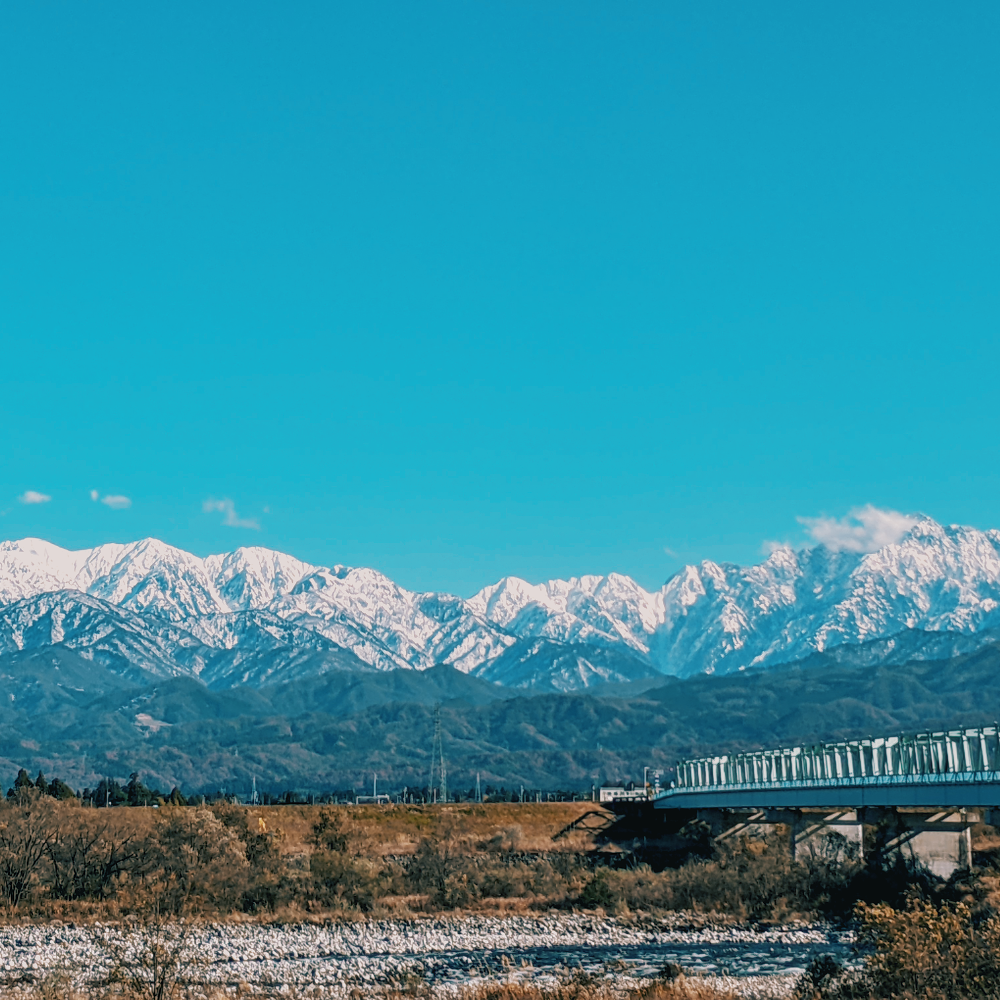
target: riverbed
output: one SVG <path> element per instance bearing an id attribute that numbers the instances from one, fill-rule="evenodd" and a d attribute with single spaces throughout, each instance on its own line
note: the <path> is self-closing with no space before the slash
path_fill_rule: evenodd
<path id="1" fill-rule="evenodd" d="M 829 954 L 849 960 L 853 937 L 826 925 L 761 928 L 692 925 L 682 917 L 637 922 L 575 914 L 399 920 L 317 924 L 200 924 L 168 929 L 168 936 L 184 935 L 183 958 L 190 979 L 218 986 L 248 986 L 258 991 L 305 990 L 334 998 L 359 987 L 376 988 L 392 980 L 419 976 L 445 995 L 477 979 L 499 977 L 555 979 L 582 971 L 596 978 L 653 977 L 671 963 L 693 974 L 720 976 L 749 988 L 748 995 L 781 995 L 816 955 Z M 140 927 L 43 925 L 0 928 L 0 969 L 5 970 L 8 983 L 38 981 L 57 972 L 82 986 L 101 977 L 112 954 L 139 953 L 148 945 L 149 931 Z M 774 990 L 758 993 L 760 981 L 773 979 Z"/>

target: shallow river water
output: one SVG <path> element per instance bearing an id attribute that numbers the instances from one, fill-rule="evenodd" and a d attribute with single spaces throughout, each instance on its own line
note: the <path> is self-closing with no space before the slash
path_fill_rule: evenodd
<path id="1" fill-rule="evenodd" d="M 751 944 L 740 942 L 709 944 L 649 944 L 588 947 L 584 946 L 523 948 L 506 951 L 446 952 L 421 955 L 411 966 L 421 968 L 430 981 L 465 981 L 472 975 L 501 975 L 523 964 L 538 973 L 564 974 L 580 969 L 594 976 L 610 969 L 617 969 L 637 977 L 655 977 L 669 964 L 676 965 L 691 973 L 724 975 L 737 977 L 802 973 L 812 959 L 820 955 L 831 955 L 846 964 L 851 964 L 852 952 L 849 944 L 833 940 L 820 943 L 796 944 Z"/>

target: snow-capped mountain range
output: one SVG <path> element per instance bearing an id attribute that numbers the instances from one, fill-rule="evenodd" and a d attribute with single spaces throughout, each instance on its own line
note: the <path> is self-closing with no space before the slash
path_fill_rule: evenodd
<path id="1" fill-rule="evenodd" d="M 260 684 L 312 675 L 334 668 L 423 669 L 440 663 L 513 687 L 566 690 L 660 674 L 684 676 L 782 664 L 839 646 L 863 644 L 913 630 L 954 635 L 901 643 L 909 656 L 940 656 L 946 647 L 961 652 L 995 639 L 1000 622 L 1000 531 L 941 525 L 924 517 L 900 541 L 868 554 L 779 547 L 761 564 L 747 567 L 709 562 L 688 566 L 651 593 L 624 575 L 592 576 L 534 584 L 509 576 L 469 598 L 407 591 L 373 569 L 313 566 L 280 552 L 254 547 L 202 559 L 153 539 L 71 552 L 36 538 L 0 543 L 0 658 L 15 651 L 63 645 L 119 671 L 135 670 L 156 676 L 193 674 L 213 687 Z M 896 644 L 882 643 L 887 658 Z"/>

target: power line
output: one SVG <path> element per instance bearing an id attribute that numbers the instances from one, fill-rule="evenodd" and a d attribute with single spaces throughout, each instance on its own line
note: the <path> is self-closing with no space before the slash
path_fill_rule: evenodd
<path id="1" fill-rule="evenodd" d="M 438 785 L 439 801 L 448 802 L 446 766 L 443 748 L 442 729 L 440 711 L 440 704 L 435 707 L 434 722 L 434 729 L 431 754 L 430 771 L 428 784 L 429 792 L 435 788 L 435 772 L 437 772 L 439 780 Z"/>

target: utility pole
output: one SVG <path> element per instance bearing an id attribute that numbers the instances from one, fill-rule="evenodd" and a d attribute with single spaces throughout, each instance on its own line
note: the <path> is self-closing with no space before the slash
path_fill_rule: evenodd
<path id="1" fill-rule="evenodd" d="M 659 790 L 659 779 L 662 772 L 648 766 L 643 768 L 643 789 L 647 797 L 656 797 L 656 794 Z M 650 796 L 647 774 L 652 770 L 655 783 L 652 796 Z"/>

